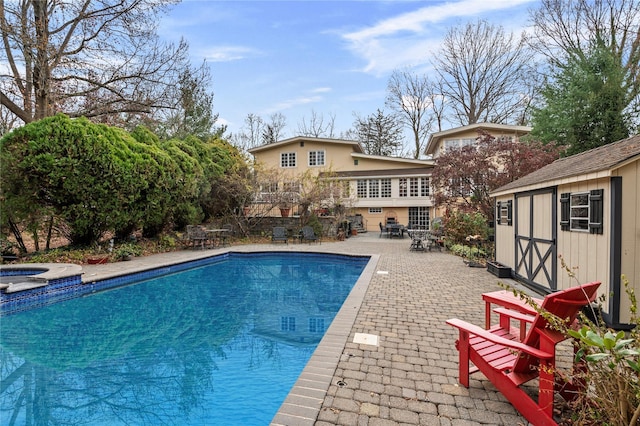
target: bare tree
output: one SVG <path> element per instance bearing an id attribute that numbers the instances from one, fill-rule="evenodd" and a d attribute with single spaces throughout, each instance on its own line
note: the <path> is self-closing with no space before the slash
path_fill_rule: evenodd
<path id="1" fill-rule="evenodd" d="M 275 113 L 269 116 L 270 122 L 264 125 L 262 135 L 262 139 L 264 144 L 274 143 L 277 142 L 283 138 L 284 130 L 286 126 L 286 118 L 283 114 L 279 113 Z"/>
<path id="2" fill-rule="evenodd" d="M 433 111 L 431 103 L 432 96 L 432 86 L 426 75 L 420 75 L 412 73 L 408 68 L 403 70 L 395 70 L 391 76 L 387 88 L 386 105 L 397 113 L 397 116 L 403 124 L 411 128 L 414 140 L 414 146 L 413 157 L 417 159 L 424 150 L 424 146 L 433 123 L 434 119 Z"/>
<path id="3" fill-rule="evenodd" d="M 443 126 L 442 125 L 445 118 L 446 106 L 446 98 L 442 95 L 438 84 L 432 82 L 430 86 L 429 95 L 428 93 L 429 102 L 435 121 L 436 127 L 436 131 L 439 132 L 443 130 Z"/>
<path id="4" fill-rule="evenodd" d="M 535 36 L 530 43 L 532 47 L 547 58 L 552 67 L 559 68 L 563 67 L 569 62 L 586 62 L 594 44 L 602 44 L 612 53 L 624 70 L 623 91 L 627 93 L 624 101 L 631 109 L 636 111 L 635 118 L 637 120 L 640 102 L 640 2 L 633 0 L 541 0 L 539 8 L 531 12 L 531 17 L 535 27 Z"/>
<path id="5" fill-rule="evenodd" d="M 258 115 L 250 112 L 245 118 L 244 125 L 241 129 L 240 133 L 235 134 L 230 137 L 236 147 L 242 150 L 247 150 L 258 146 L 262 143 L 265 126 L 264 120 Z"/>
<path id="6" fill-rule="evenodd" d="M 76 1 L 54 0 L 20 0 L 8 2 L 0 0 L 0 27 L 2 31 L 2 48 L 8 67 L 8 73 L 0 75 L 0 104 L 25 123 L 61 112 L 74 116 L 84 115 L 91 118 L 121 114 L 150 114 L 160 108 L 172 107 L 175 100 L 173 94 L 180 75 L 188 65 L 188 45 L 182 40 L 177 46 L 161 43 L 156 33 L 158 17 L 173 0 L 91 0 Z"/>
<path id="7" fill-rule="evenodd" d="M 522 95 L 525 91 L 523 73 L 526 63 L 531 57 L 527 55 L 524 35 L 518 39 L 512 34 L 506 35 L 502 27 L 492 25 L 485 21 L 479 21 L 450 29 L 443 40 L 443 46 L 433 61 L 439 78 L 440 92 L 446 99 L 452 116 L 461 126 L 481 122 L 490 122 L 503 123 L 508 122 L 521 115 L 520 110 L 524 107 Z"/>
<path id="8" fill-rule="evenodd" d="M 318 114 L 315 110 L 311 110 L 311 117 L 308 122 L 304 116 L 298 124 L 298 134 L 301 136 L 320 137 L 333 138 L 335 129 L 335 114 L 329 114 L 329 118 L 325 124 L 325 119 L 323 114 Z"/>

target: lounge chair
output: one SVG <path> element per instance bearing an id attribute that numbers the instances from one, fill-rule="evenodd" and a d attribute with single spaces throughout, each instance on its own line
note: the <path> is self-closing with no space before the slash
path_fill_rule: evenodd
<path id="1" fill-rule="evenodd" d="M 272 233 L 272 242 L 283 242 L 288 245 L 288 240 L 287 233 L 286 229 L 283 227 L 277 226 L 279 227 L 274 227 Z"/>
<path id="2" fill-rule="evenodd" d="M 575 384 L 567 383 L 563 389 L 555 379 L 555 348 L 557 343 L 566 339 L 565 335 L 549 327 L 547 316 L 539 313 L 533 316 L 505 308 L 498 310 L 500 317 L 500 324 L 487 330 L 458 319 L 449 319 L 446 323 L 459 329 L 459 337 L 455 344 L 459 354 L 459 382 L 465 387 L 469 387 L 469 374 L 478 370 L 486 376 L 492 383 L 528 421 L 537 426 L 557 426 L 553 418 L 554 393 L 557 389 L 566 400 L 575 397 Z M 546 295 L 541 306 L 542 310 L 572 324 L 582 308 L 595 300 L 600 282 L 594 282 Z M 519 386 L 535 378 L 539 379 L 537 401 Z M 524 338 L 520 339 L 522 329 L 511 327 L 511 319 L 530 321 L 530 327 Z M 474 363 L 475 369 L 470 368 L 470 363 Z"/>
<path id="3" fill-rule="evenodd" d="M 309 243 L 314 242 L 318 242 L 320 241 L 319 237 L 316 236 L 314 231 L 312 227 L 310 226 L 304 226 L 302 229 L 302 236 L 301 241 L 308 241 Z"/>

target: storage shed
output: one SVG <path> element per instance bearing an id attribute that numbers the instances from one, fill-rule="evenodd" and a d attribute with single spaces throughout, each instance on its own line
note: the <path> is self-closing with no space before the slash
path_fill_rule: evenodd
<path id="1" fill-rule="evenodd" d="M 621 280 L 623 273 L 637 295 L 640 291 L 640 134 L 629 138 L 556 161 L 492 192 L 496 200 L 496 224 L 495 229 L 496 261 L 511 268 L 511 275 L 536 290 L 548 293 L 595 280 L 601 281 L 600 293 L 606 297 L 603 309 L 604 321 L 617 328 L 624 328 L 630 320 L 630 303 Z M 563 260 L 571 273 L 561 266 Z"/>

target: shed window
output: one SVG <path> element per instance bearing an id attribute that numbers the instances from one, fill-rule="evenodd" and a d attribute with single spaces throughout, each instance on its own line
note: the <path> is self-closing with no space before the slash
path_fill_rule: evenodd
<path id="1" fill-rule="evenodd" d="M 575 231 L 588 231 L 589 209 L 589 193 L 578 193 L 576 194 L 571 194 L 570 199 L 570 230 Z"/>
<path id="2" fill-rule="evenodd" d="M 512 226 L 513 221 L 512 218 L 512 199 L 507 201 L 501 201 L 497 203 L 496 214 L 496 223 L 499 225 L 505 225 Z"/>
<path id="3" fill-rule="evenodd" d="M 603 194 L 604 190 L 598 189 L 589 192 L 573 193 L 563 193 L 560 198 L 561 208 L 561 212 L 560 225 L 562 230 L 569 231 L 576 231 L 589 232 L 592 234 L 603 234 Z"/>

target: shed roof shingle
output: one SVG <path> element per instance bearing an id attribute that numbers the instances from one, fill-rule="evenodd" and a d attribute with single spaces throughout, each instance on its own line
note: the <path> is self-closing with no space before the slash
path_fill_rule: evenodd
<path id="1" fill-rule="evenodd" d="M 559 159 L 548 165 L 519 179 L 494 190 L 493 193 L 497 193 L 512 190 L 565 178 L 614 169 L 620 164 L 636 156 L 640 155 L 640 134 L 622 140 L 595 148 L 572 156 Z"/>

